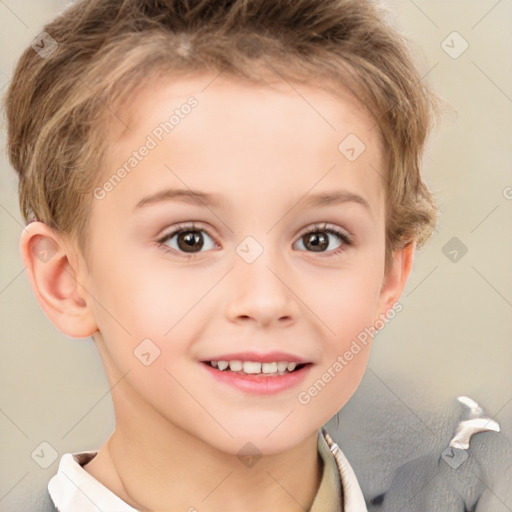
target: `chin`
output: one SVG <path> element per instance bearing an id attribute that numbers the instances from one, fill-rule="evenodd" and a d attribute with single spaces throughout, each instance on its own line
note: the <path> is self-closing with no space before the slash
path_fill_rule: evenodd
<path id="1" fill-rule="evenodd" d="M 234 455 L 249 454 L 252 450 L 258 455 L 270 455 L 280 453 L 292 449 L 314 433 L 316 433 L 320 425 L 308 425 L 304 420 L 297 417 L 293 413 L 283 421 L 286 415 L 280 415 L 277 421 L 274 414 L 270 418 L 251 421 L 246 417 L 242 419 L 235 419 L 231 422 L 224 422 L 223 425 L 233 437 L 225 433 L 212 437 L 212 431 L 205 433 L 204 441 L 221 451 Z"/>

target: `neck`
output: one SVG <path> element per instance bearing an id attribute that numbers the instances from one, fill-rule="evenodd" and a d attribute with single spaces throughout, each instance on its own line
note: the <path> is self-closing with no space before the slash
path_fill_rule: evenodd
<path id="1" fill-rule="evenodd" d="M 273 510 L 302 511 L 310 509 L 321 480 L 322 463 L 317 451 L 317 431 L 293 448 L 281 453 L 263 456 L 253 465 L 244 465 L 237 455 L 221 451 L 167 421 L 148 405 L 139 403 L 134 408 L 132 400 L 115 400 L 116 420 L 116 429 L 108 441 L 93 460 L 85 467 L 87 471 L 129 505 L 139 510 L 170 510 L 211 512 L 220 510 L 224 512 Z"/>

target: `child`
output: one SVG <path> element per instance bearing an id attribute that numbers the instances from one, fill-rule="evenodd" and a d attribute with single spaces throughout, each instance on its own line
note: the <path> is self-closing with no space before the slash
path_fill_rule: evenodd
<path id="1" fill-rule="evenodd" d="M 20 204 L 27 224 L 19 247 L 36 297 L 49 319 L 68 337 L 95 339 L 110 384 L 116 419 L 115 431 L 99 450 L 64 455 L 48 489 L 58 511 L 259 511 L 263 510 L 364 511 L 366 506 L 354 472 L 323 426 L 348 401 L 363 377 L 374 333 L 394 316 L 412 266 L 414 249 L 428 241 L 436 222 L 436 206 L 418 171 L 436 99 L 425 87 L 400 36 L 386 24 L 375 2 L 355 0 L 231 0 L 78 0 L 50 24 L 20 60 L 6 98 L 10 159 L 20 178 Z"/>

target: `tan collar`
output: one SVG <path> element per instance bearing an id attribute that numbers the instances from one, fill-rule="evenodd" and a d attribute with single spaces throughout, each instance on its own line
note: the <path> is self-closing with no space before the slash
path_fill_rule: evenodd
<path id="1" fill-rule="evenodd" d="M 321 512 L 327 510 L 335 512 L 368 512 L 363 495 L 354 472 L 345 456 L 339 447 L 332 439 L 325 429 L 326 428 L 319 429 L 318 446 L 318 450 L 324 462 L 324 471 L 319 489 L 312 506 L 309 512 Z"/>

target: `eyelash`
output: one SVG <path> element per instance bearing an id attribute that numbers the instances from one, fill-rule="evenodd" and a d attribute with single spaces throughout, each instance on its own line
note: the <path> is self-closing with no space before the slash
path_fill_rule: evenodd
<path id="1" fill-rule="evenodd" d="M 335 256 L 345 251 L 347 247 L 353 245 L 353 237 L 348 233 L 332 226 L 328 228 L 328 222 L 322 225 L 316 224 L 305 229 L 298 235 L 298 241 L 305 235 L 309 233 L 321 232 L 331 234 L 339 238 L 342 243 L 341 246 L 327 253 L 319 252 L 323 257 L 330 257 Z M 206 233 L 216 244 L 217 242 L 214 237 L 205 229 L 198 226 L 194 223 L 189 224 L 183 224 L 177 225 L 173 231 L 165 235 L 157 241 L 157 245 L 167 253 L 177 254 L 180 256 L 190 259 L 200 256 L 203 252 L 193 253 L 189 253 L 179 252 L 165 244 L 175 236 L 181 233 L 191 231 L 201 231 Z M 314 253 L 314 251 L 301 251 L 304 252 L 310 252 Z"/>

